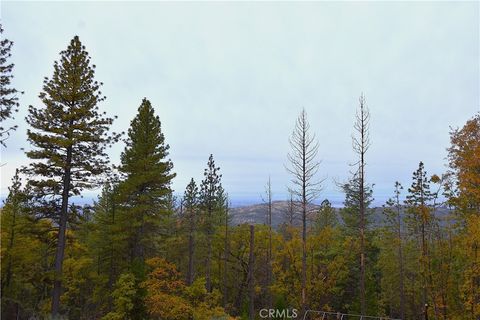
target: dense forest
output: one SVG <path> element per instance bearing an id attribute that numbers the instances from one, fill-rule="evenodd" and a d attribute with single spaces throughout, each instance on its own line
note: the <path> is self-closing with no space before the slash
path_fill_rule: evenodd
<path id="1" fill-rule="evenodd" d="M 381 223 L 373 223 L 372 216 L 380 209 L 372 207 L 374 182 L 368 179 L 369 135 L 370 114 L 364 96 L 360 96 L 357 114 L 352 114 L 353 149 L 358 158 L 352 160 L 351 179 L 338 185 L 345 195 L 343 208 L 333 208 L 330 202 L 321 198 L 322 180 L 317 178 L 319 168 L 318 143 L 309 125 L 307 112 L 301 111 L 291 134 L 287 165 L 292 181 L 284 222 L 278 227 L 272 227 L 272 190 L 270 180 L 266 181 L 264 200 L 267 210 L 264 224 L 231 224 L 229 193 L 223 187 L 220 165 L 206 149 L 204 177 L 201 181 L 191 180 L 184 190 L 172 190 L 171 184 L 176 175 L 174 163 L 169 159 L 169 146 L 153 104 L 146 98 L 139 102 L 138 110 L 126 132 L 111 132 L 112 119 L 102 111 L 102 83 L 95 80 L 95 66 L 80 39 L 76 35 L 53 65 L 53 74 L 45 79 L 40 95 L 41 105 L 28 107 L 27 123 L 30 148 L 24 151 L 31 164 L 17 169 L 1 211 L 1 319 L 246 319 L 260 319 L 262 309 L 293 310 L 301 318 L 308 309 L 405 319 L 480 319 L 480 113 L 472 116 L 463 127 L 451 129 L 446 172 L 427 173 L 428 163 L 412 168 L 412 180 L 404 184 L 392 181 L 391 197 L 381 209 Z M 11 41 L 3 38 L 0 51 L 1 79 L 1 148 L 15 148 L 15 142 L 7 137 L 16 126 L 3 125 L 15 115 L 21 93 L 10 84 L 15 69 L 10 60 Z M 91 205 L 75 205 L 72 199 L 95 187 L 103 191 Z M 107 154 L 108 147 L 116 143 L 125 143 L 118 166 L 113 165 Z M 316 319 L 313 313 L 306 318 Z"/>

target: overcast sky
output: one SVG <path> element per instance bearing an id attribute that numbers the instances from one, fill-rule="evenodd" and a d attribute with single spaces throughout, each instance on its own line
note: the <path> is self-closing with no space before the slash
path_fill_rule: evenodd
<path id="1" fill-rule="evenodd" d="M 15 167 L 29 163 L 20 148 L 28 148 L 24 118 L 28 104 L 40 106 L 38 95 L 41 90 L 43 77 L 52 75 L 54 62 L 73 36 L 78 35 L 97 66 L 96 79 L 105 83 L 102 91 L 108 98 L 100 107 L 118 118 L 112 128 L 117 131 L 126 130 L 144 96 L 150 100 L 160 118 L 177 175 L 172 186 L 181 194 L 190 178 L 201 179 L 208 157 L 212 153 L 223 174 L 223 183 L 234 203 L 258 202 L 270 174 L 275 200 L 285 199 L 289 177 L 284 167 L 289 149 L 288 139 L 301 108 L 306 108 L 312 129 L 319 141 L 320 178 L 326 178 L 320 199 L 329 198 L 336 202 L 343 198 L 334 181 L 346 181 L 355 158 L 351 148 L 351 133 L 359 95 L 364 92 L 372 116 L 371 129 L 372 146 L 367 155 L 367 175 L 369 183 L 375 183 L 374 194 L 378 205 L 390 195 L 396 179 L 407 185 L 420 160 L 424 161 L 428 173 L 444 173 L 450 128 L 461 126 L 479 110 L 479 3 L 413 2 L 394 3 L 384 2 L 251 3 L 73 2 L 1 2 L 1 15 L 5 36 L 13 41 L 14 85 L 26 93 L 20 97 L 21 110 L 17 117 L 19 128 L 8 141 L 8 148 L 2 150 L 1 195 L 5 197 Z M 109 153 L 116 163 L 124 146 L 118 143 Z"/>

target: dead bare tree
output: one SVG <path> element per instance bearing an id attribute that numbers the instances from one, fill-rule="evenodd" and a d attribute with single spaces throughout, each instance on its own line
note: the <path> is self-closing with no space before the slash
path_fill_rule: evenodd
<path id="1" fill-rule="evenodd" d="M 267 204 L 266 223 L 268 227 L 268 239 L 267 258 L 267 262 L 266 266 L 267 270 L 267 282 L 266 286 L 267 296 L 267 303 L 269 308 L 273 307 L 272 306 L 271 290 L 272 280 L 272 198 L 271 181 L 270 176 L 267 183 L 265 187 L 265 198 L 262 197 L 263 202 Z"/>
<path id="2" fill-rule="evenodd" d="M 287 155 L 290 166 L 285 169 L 292 175 L 291 181 L 293 185 L 290 189 L 294 196 L 297 197 L 301 206 L 302 224 L 302 260 L 301 289 L 302 315 L 305 311 L 307 302 L 306 284 L 307 256 L 306 244 L 307 238 L 307 206 L 313 202 L 318 196 L 321 190 L 321 181 L 314 180 L 319 168 L 320 162 L 316 160 L 319 146 L 315 136 L 310 134 L 310 127 L 305 110 L 302 111 L 297 119 L 292 135 L 289 140 L 291 148 L 291 152 Z"/>
<path id="3" fill-rule="evenodd" d="M 357 174 L 359 181 L 359 207 L 360 223 L 359 227 L 360 237 L 360 292 L 361 314 L 366 315 L 366 299 L 365 278 L 366 272 L 365 253 L 366 207 L 365 190 L 366 192 L 365 171 L 366 164 L 365 157 L 366 153 L 371 145 L 369 135 L 370 114 L 366 104 L 364 95 L 362 94 L 359 99 L 359 107 L 356 112 L 354 128 L 355 133 L 352 137 L 352 144 L 354 152 L 358 155 L 358 161 L 351 165 L 357 168 L 356 176 Z"/>
<path id="4" fill-rule="evenodd" d="M 228 288 L 227 284 L 228 272 L 228 258 L 230 250 L 229 241 L 229 212 L 230 206 L 228 198 L 228 194 L 225 198 L 225 224 L 224 247 L 224 264 L 223 269 L 224 267 L 223 274 L 223 305 L 225 310 L 227 308 L 228 298 Z"/>
<path id="5" fill-rule="evenodd" d="M 297 217 L 296 218 L 297 212 L 297 205 L 295 202 L 294 196 L 291 190 L 288 190 L 289 194 L 286 207 L 282 211 L 285 224 L 291 227 L 294 225 L 294 221 Z"/>

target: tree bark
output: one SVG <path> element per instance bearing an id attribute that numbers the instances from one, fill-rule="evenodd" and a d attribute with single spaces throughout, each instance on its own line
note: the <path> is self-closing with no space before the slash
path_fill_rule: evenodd
<path id="1" fill-rule="evenodd" d="M 302 156 L 302 277 L 301 281 L 302 291 L 302 315 L 304 315 L 306 311 L 306 280 L 307 260 L 306 253 L 307 255 L 306 242 L 306 225 L 307 203 L 308 202 L 307 195 L 307 179 L 306 175 L 307 169 L 307 146 L 306 142 L 307 140 L 306 136 L 306 132 L 307 131 L 303 130 L 302 135 L 303 135 Z"/>
<path id="2" fill-rule="evenodd" d="M 360 110 L 356 117 L 356 122 L 354 127 L 360 136 L 358 138 L 354 138 L 353 143 L 354 151 L 358 154 L 360 158 L 357 163 L 359 167 L 358 169 L 359 189 L 359 209 L 360 221 L 359 225 L 360 237 L 360 297 L 361 315 L 365 316 L 366 314 L 366 264 L 365 240 L 366 236 L 366 202 L 365 193 L 366 189 L 365 176 L 365 169 L 366 165 L 365 158 L 366 153 L 370 145 L 369 134 L 369 121 L 370 115 L 365 103 L 365 99 L 363 93 L 359 99 L 360 105 Z"/>
<path id="3" fill-rule="evenodd" d="M 360 174 L 360 266 L 361 272 L 360 287 L 361 313 L 362 315 L 366 315 L 366 301 L 365 276 L 366 272 L 365 259 L 365 203 L 364 194 L 365 190 L 364 185 L 364 154 L 362 151 L 361 155 Z"/>
<path id="4" fill-rule="evenodd" d="M 293 151 L 287 155 L 292 168 L 286 168 L 293 176 L 292 181 L 296 187 L 289 190 L 296 195 L 301 206 L 302 234 L 302 252 L 301 285 L 301 317 L 307 308 L 307 291 L 306 287 L 307 277 L 307 229 L 306 218 L 308 204 L 312 202 L 319 194 L 321 181 L 313 181 L 318 169 L 320 163 L 315 160 L 318 150 L 318 144 L 314 134 L 312 137 L 309 133 L 310 126 L 308 122 L 305 110 L 303 110 L 297 120 L 295 128 L 289 141 Z"/>
<path id="5" fill-rule="evenodd" d="M 66 240 L 66 232 L 68 216 L 68 210 L 69 194 L 71 178 L 72 147 L 71 146 L 67 148 L 66 163 L 63 181 L 62 200 L 60 216 L 60 220 L 58 234 L 58 240 L 55 258 L 55 275 L 52 294 L 52 304 L 51 306 L 53 319 L 59 316 L 60 299 L 62 288 L 62 276 L 64 255 Z"/>
<path id="6" fill-rule="evenodd" d="M 223 288 L 223 305 L 224 309 L 227 307 L 228 297 L 227 278 L 228 274 L 227 270 L 228 262 L 227 260 L 229 252 L 229 235 L 228 230 L 229 232 L 228 225 L 228 216 L 229 210 L 228 205 L 225 212 L 225 230 L 224 251 L 224 257 Z"/>
<path id="7" fill-rule="evenodd" d="M 192 285 L 193 281 L 194 263 L 193 259 L 194 257 L 194 237 L 192 232 L 190 231 L 189 237 L 188 252 L 188 265 L 187 284 L 188 286 Z"/>
<path id="8" fill-rule="evenodd" d="M 188 286 L 192 285 L 193 281 L 194 267 L 194 259 L 195 241 L 194 236 L 195 226 L 193 216 L 193 212 L 188 212 L 189 218 L 189 234 L 188 239 L 188 263 L 187 280 L 187 284 Z M 186 210 L 190 210 L 192 209 L 188 209 Z"/>
<path id="9" fill-rule="evenodd" d="M 206 268 L 206 289 L 208 293 L 212 293 L 211 276 L 211 271 L 212 249 L 212 231 L 211 229 L 213 228 L 212 223 L 212 209 L 208 207 L 208 211 L 207 234 L 207 247 Z"/>
<path id="10" fill-rule="evenodd" d="M 397 208 L 397 235 L 399 243 L 398 252 L 399 257 L 400 277 L 400 315 L 401 319 L 405 319 L 405 300 L 404 277 L 404 272 L 403 249 L 403 241 L 401 231 L 401 210 L 399 197 L 398 192 L 396 196 Z"/>
<path id="11" fill-rule="evenodd" d="M 116 270 L 114 253 L 115 253 L 114 247 L 114 243 L 115 242 L 111 241 L 110 248 L 110 267 L 109 274 L 108 287 L 111 293 L 113 291 L 114 281 Z M 112 227 L 115 223 L 115 202 L 113 192 L 114 192 L 112 189 L 112 194 L 108 196 L 111 202 L 112 218 L 111 223 Z M 113 299 L 111 295 L 109 295 L 108 304 L 108 310 L 111 311 L 113 307 Z M 106 207 L 109 208 L 109 206 Z"/>
<path id="12" fill-rule="evenodd" d="M 268 308 L 272 308 L 272 297 L 271 293 L 272 277 L 272 200 L 271 181 L 269 176 L 267 187 L 268 210 L 267 215 L 268 237 L 267 261 L 267 283 L 266 287 L 267 299 L 267 304 Z"/>

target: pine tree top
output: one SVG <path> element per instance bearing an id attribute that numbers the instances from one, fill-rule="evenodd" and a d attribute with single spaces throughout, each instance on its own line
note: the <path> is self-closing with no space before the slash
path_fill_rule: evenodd
<path id="1" fill-rule="evenodd" d="M 130 176 L 147 174 L 152 176 L 156 173 L 165 173 L 165 179 L 170 180 L 176 175 L 169 173 L 173 166 L 172 162 L 167 158 L 169 154 L 169 145 L 165 143 L 165 138 L 162 132 L 160 118 L 155 113 L 150 101 L 144 98 L 135 117 L 131 122 L 131 125 L 128 131 L 128 136 L 125 149 L 121 156 L 121 165 L 120 170 Z"/>
<path id="2" fill-rule="evenodd" d="M 223 189 L 221 185 L 221 181 L 222 175 L 219 173 L 220 167 L 216 167 L 214 159 L 212 154 L 211 154 L 207 163 L 207 167 L 204 171 L 204 180 L 201 181 L 200 197 L 202 205 L 206 207 L 210 210 L 214 208 L 218 204 L 220 195 L 223 193 Z"/>
<path id="3" fill-rule="evenodd" d="M 75 194 L 79 194 L 82 189 L 97 186 L 99 182 L 96 177 L 108 171 L 108 156 L 105 149 L 118 140 L 120 135 L 115 133 L 109 133 L 109 129 L 114 119 L 105 116 L 105 112 L 100 112 L 98 104 L 105 99 L 100 90 L 102 84 L 94 80 L 94 72 L 95 66 L 91 64 L 89 55 L 77 35 L 70 42 L 68 48 L 60 53 L 60 60 L 54 62 L 54 71 L 51 78 L 45 78 L 42 92 L 39 95 L 43 105 L 39 107 L 29 106 L 28 114 L 26 120 L 30 127 L 27 131 L 28 141 L 32 144 L 32 149 L 26 153 L 29 158 L 39 162 L 33 162 L 25 171 L 33 176 L 30 183 L 40 190 L 57 195 L 61 187 L 60 181 L 68 169 L 72 179 L 70 190 Z"/>
<path id="4" fill-rule="evenodd" d="M 165 143 L 165 138 L 162 132 L 160 118 L 155 113 L 150 101 L 144 98 L 135 117 L 131 122 L 126 141 L 126 146 L 121 155 L 121 160 L 120 171 L 126 174 L 127 178 L 122 184 L 121 189 L 123 190 L 122 194 L 127 195 L 136 194 L 140 196 L 142 194 L 152 200 L 164 202 L 167 201 L 165 197 L 171 193 L 171 180 L 177 175 L 172 172 L 173 164 L 171 160 L 167 158 L 169 154 L 169 145 Z"/>

